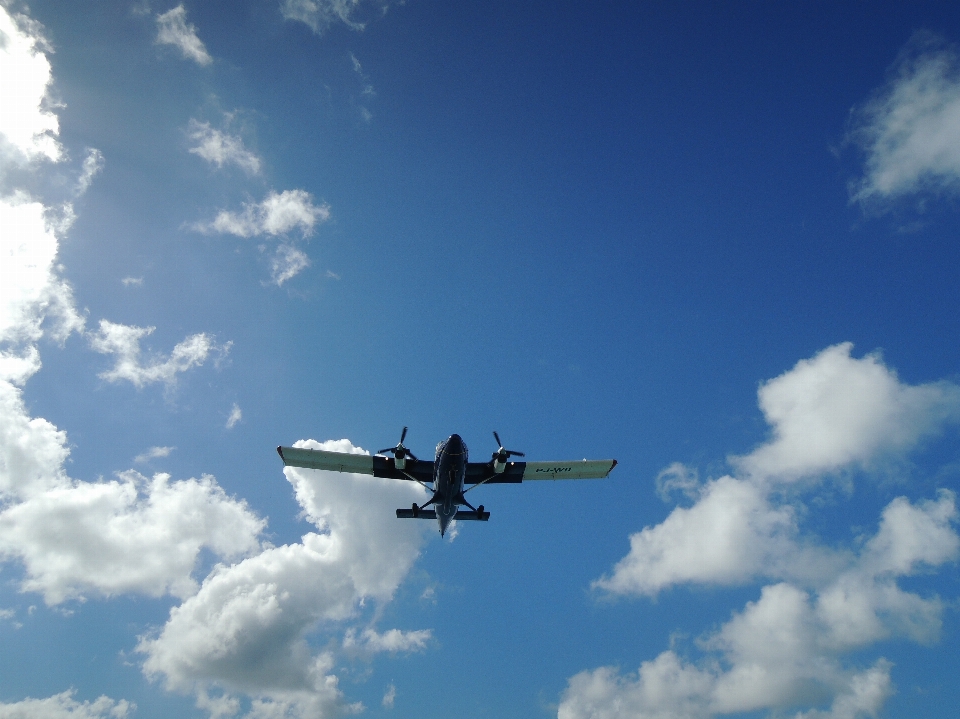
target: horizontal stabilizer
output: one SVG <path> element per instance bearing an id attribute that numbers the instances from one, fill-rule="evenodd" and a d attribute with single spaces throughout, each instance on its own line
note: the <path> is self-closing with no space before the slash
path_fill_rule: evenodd
<path id="1" fill-rule="evenodd" d="M 429 509 L 422 509 L 415 512 L 411 509 L 397 509 L 396 514 L 397 518 L 408 518 L 431 519 L 436 519 L 436 514 L 435 510 Z"/>
<path id="2" fill-rule="evenodd" d="M 397 509 L 396 514 L 397 518 L 436 519 L 436 511 L 431 509 L 422 509 L 415 512 L 411 509 Z M 471 511 L 456 511 L 455 519 L 461 521 L 488 521 L 490 516 L 490 512 L 486 511 L 481 512 Z"/>
<path id="3" fill-rule="evenodd" d="M 459 521 L 488 521 L 491 513 L 487 511 L 479 512 L 462 510 L 464 511 L 456 511 L 455 519 Z"/>

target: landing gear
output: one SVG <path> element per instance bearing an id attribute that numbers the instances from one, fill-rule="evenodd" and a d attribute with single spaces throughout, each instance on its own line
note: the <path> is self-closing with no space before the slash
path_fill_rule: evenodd
<path id="1" fill-rule="evenodd" d="M 414 518 L 418 518 L 420 508 L 417 503 L 413 503 L 411 509 Z"/>
<path id="2" fill-rule="evenodd" d="M 476 511 L 477 511 L 477 515 L 478 519 L 482 519 L 484 512 L 484 507 L 481 503 L 481 505 L 479 505 Z"/>

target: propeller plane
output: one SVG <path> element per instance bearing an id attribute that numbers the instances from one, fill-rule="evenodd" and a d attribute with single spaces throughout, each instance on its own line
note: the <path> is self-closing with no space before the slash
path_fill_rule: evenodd
<path id="1" fill-rule="evenodd" d="M 525 457 L 524 452 L 504 449 L 497 432 L 493 432 L 498 448 L 487 462 L 469 462 L 467 446 L 459 435 L 454 434 L 437 444 L 434 461 L 420 460 L 404 445 L 408 427 L 404 427 L 398 445 L 379 450 L 374 456 L 280 446 L 276 448 L 285 466 L 356 473 L 416 482 L 433 494 L 427 502 L 396 510 L 396 518 L 436 519 L 442 537 L 452 520 L 487 521 L 491 514 L 481 505 L 475 507 L 466 500 L 465 494 L 484 484 L 515 483 L 531 480 L 558 479 L 604 479 L 616 465 L 617 460 L 593 460 L 550 462 L 511 461 L 513 457 Z M 470 509 L 461 510 L 461 505 Z"/>

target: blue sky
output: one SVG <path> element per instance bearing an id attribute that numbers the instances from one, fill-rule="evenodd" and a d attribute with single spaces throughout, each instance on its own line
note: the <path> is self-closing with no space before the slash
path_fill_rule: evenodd
<path id="1" fill-rule="evenodd" d="M 0 717 L 473 717 L 631 718 L 952 716 L 957 705 L 960 425 L 960 242 L 960 8 L 955 3 L 653 4 L 370 2 L 362 0 L 243 0 L 231 2 L 3 2 L 0 20 Z M 306 439 L 340 451 L 372 451 L 395 443 L 403 426 L 418 457 L 457 431 L 481 461 L 496 449 L 492 430 L 530 459 L 617 458 L 608 480 L 483 487 L 474 494 L 493 517 L 440 538 L 433 523 L 395 520 L 421 490 L 390 480 L 283 468 L 273 448 Z"/>

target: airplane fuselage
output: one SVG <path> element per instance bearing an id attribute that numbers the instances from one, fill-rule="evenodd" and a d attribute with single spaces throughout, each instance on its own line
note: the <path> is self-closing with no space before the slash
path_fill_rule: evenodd
<path id="1" fill-rule="evenodd" d="M 456 514 L 458 506 L 467 503 L 463 495 L 468 457 L 468 450 L 460 435 L 454 434 L 437 446 L 434 467 L 434 486 L 435 492 L 433 500 L 441 535 L 445 533 L 446 529 Z"/>

